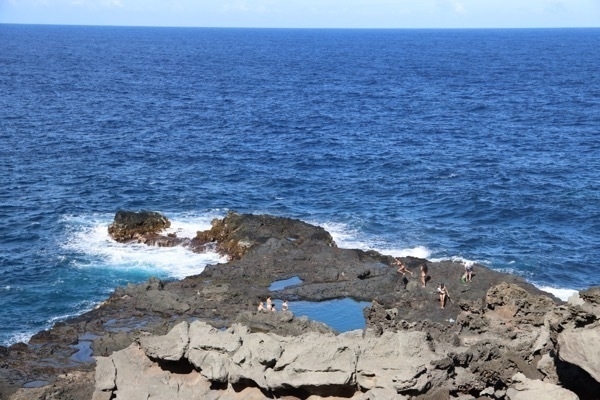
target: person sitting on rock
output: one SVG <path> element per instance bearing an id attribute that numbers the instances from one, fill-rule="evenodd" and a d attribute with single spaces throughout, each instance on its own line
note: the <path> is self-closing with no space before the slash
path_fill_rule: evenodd
<path id="1" fill-rule="evenodd" d="M 428 268 L 427 264 L 421 264 L 420 267 L 420 275 L 422 286 L 422 287 L 426 287 L 426 283 L 428 279 Z"/>
<path id="2" fill-rule="evenodd" d="M 260 302 L 259 303 L 257 310 L 259 311 L 263 311 L 265 310 L 263 302 L 262 301 Z"/>
<path id="3" fill-rule="evenodd" d="M 274 304 L 271 305 L 271 310 L 272 312 L 276 312 L 276 305 Z"/>
<path id="4" fill-rule="evenodd" d="M 399 267 L 397 271 L 402 274 L 403 278 L 404 277 L 406 273 L 410 273 L 412 275 L 413 273 L 407 269 L 405 265 L 400 259 L 396 259 L 396 263 Z"/>
<path id="5" fill-rule="evenodd" d="M 437 286 L 437 291 L 440 297 L 440 300 L 441 308 L 444 309 L 446 300 L 449 296 L 448 290 L 447 289 L 444 284 L 445 283 L 439 283 L 438 288 Z"/>
<path id="6" fill-rule="evenodd" d="M 288 309 L 288 304 L 287 300 L 284 300 L 282 304 L 282 311 L 287 311 Z"/>

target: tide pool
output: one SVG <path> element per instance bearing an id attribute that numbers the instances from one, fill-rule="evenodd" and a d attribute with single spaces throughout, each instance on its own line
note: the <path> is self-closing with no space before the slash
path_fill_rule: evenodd
<path id="1" fill-rule="evenodd" d="M 324 323 L 339 332 L 344 332 L 359 329 L 364 329 L 366 325 L 365 319 L 363 313 L 364 308 L 370 306 L 370 302 L 358 301 L 351 298 L 343 298 L 318 302 L 302 301 L 288 302 L 289 309 L 296 317 L 305 316 L 310 319 Z M 282 300 L 277 299 L 273 302 L 276 304 L 277 310 L 281 310 L 281 306 Z"/>
<path id="2" fill-rule="evenodd" d="M 288 279 L 275 281 L 270 285 L 269 290 L 271 291 L 275 291 L 282 290 L 288 287 L 300 284 L 303 282 L 299 277 L 295 276 L 293 277 Z"/>

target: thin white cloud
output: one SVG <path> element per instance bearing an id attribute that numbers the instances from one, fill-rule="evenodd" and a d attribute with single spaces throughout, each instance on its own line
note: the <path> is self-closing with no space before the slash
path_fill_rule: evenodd
<path id="1" fill-rule="evenodd" d="M 436 5 L 437 11 L 454 13 L 459 14 L 464 14 L 468 11 L 463 1 L 451 0 L 437 0 Z"/>
<path id="2" fill-rule="evenodd" d="M 248 12 L 250 9 L 246 1 L 235 1 L 231 3 L 227 3 L 223 5 L 223 9 L 226 11 L 244 12 Z"/>
<path id="3" fill-rule="evenodd" d="M 108 0 L 104 2 L 106 6 L 110 7 L 114 7 L 123 8 L 123 1 L 121 0 Z"/>
<path id="4" fill-rule="evenodd" d="M 225 3 L 222 7 L 223 10 L 229 12 L 235 12 L 250 13 L 263 14 L 273 12 L 276 5 L 276 1 L 272 0 L 258 0 L 252 1 L 240 0 L 236 0 L 236 1 Z M 286 7 L 290 7 L 289 3 Z"/>
<path id="5" fill-rule="evenodd" d="M 453 4 L 454 11 L 459 14 L 464 14 L 466 13 L 466 9 L 463 3 L 458 1 L 455 1 Z"/>
<path id="6" fill-rule="evenodd" d="M 43 6 L 51 8 L 58 8 L 66 6 L 75 6 L 79 7 L 83 6 L 92 8 L 95 7 L 114 7 L 123 8 L 124 6 L 123 0 L 31 0 L 27 1 L 13 0 L 7 0 L 11 5 L 27 7 L 28 5 L 37 6 Z"/>
<path id="7" fill-rule="evenodd" d="M 553 13 L 559 13 L 567 11 L 567 8 L 563 1 L 546 1 L 543 8 L 544 10 L 545 11 Z"/>

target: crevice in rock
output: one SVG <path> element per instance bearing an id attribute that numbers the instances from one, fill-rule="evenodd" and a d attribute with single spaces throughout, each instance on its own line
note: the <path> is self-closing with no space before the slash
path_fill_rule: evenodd
<path id="1" fill-rule="evenodd" d="M 329 397 L 350 398 L 354 396 L 356 392 L 356 388 L 352 385 L 321 385 L 317 386 L 304 386 L 300 388 L 290 388 L 273 391 L 271 392 L 276 398 L 288 396 L 295 396 L 302 400 L 306 399 L 311 396 Z"/>
<path id="2" fill-rule="evenodd" d="M 273 399 L 289 397 L 296 398 L 300 400 L 305 400 L 312 395 L 311 393 L 299 388 L 288 387 L 283 389 L 273 390 L 269 391 L 269 398 L 275 398 Z"/>
<path id="3" fill-rule="evenodd" d="M 590 374 L 578 366 L 561 360 L 557 356 L 555 359 L 556 371 L 561 385 L 565 388 L 573 392 L 578 396 L 580 400 L 597 400 L 600 392 L 600 383 L 593 378 Z"/>
<path id="4" fill-rule="evenodd" d="M 218 390 L 223 391 L 227 389 L 228 387 L 228 382 L 224 381 L 226 382 L 211 381 L 210 389 L 213 390 Z"/>
<path id="5" fill-rule="evenodd" d="M 262 392 L 265 397 L 271 397 L 269 391 L 266 389 L 261 387 L 254 381 L 250 379 L 242 379 L 237 382 L 231 384 L 232 389 L 236 392 L 240 392 L 245 389 L 250 387 L 251 388 L 257 388 Z"/>
<path id="6" fill-rule="evenodd" d="M 480 392 L 481 394 L 481 391 L 477 389 L 473 388 L 459 388 L 455 390 L 450 390 L 449 393 L 453 398 L 459 397 L 465 395 L 469 395 L 477 399 L 481 397 Z"/>
<path id="7" fill-rule="evenodd" d="M 189 374 L 195 369 L 193 365 L 185 358 L 183 358 L 177 361 L 170 361 L 159 359 L 152 359 L 163 371 L 167 371 L 173 374 L 177 374 L 184 375 Z"/>

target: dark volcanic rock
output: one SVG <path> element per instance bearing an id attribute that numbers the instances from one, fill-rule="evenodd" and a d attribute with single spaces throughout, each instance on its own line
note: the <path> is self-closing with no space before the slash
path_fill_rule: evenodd
<path id="1" fill-rule="evenodd" d="M 331 335 L 331 330 L 324 325 L 293 316 L 294 300 L 319 301 L 348 297 L 372 303 L 365 313 L 367 326 L 374 335 L 406 332 L 422 334 L 431 350 L 446 355 L 436 360 L 424 382 L 434 386 L 431 393 L 474 394 L 509 386 L 513 373 L 522 373 L 529 379 L 538 379 L 542 374 L 535 369 L 536 361 L 544 357 L 539 369 L 554 383 L 559 383 L 561 372 L 570 369 L 557 356 L 556 343 L 561 340 L 567 345 L 573 342 L 562 330 L 595 327 L 598 290 L 582 292 L 587 309 L 567 307 L 559 300 L 516 277 L 475 265 L 472 283 L 462 282 L 464 264 L 451 261 L 436 262 L 410 257 L 401 258 L 412 273 L 399 274 L 393 257 L 370 251 L 337 248 L 330 234 L 323 229 L 296 219 L 229 213 L 225 218 L 213 221 L 211 229 L 196 236 L 189 245 L 190 250 L 201 251 L 208 245 L 215 246 L 231 260 L 227 263 L 207 266 L 201 274 L 174 281 L 151 279 L 145 283 L 117 288 L 111 297 L 96 309 L 35 335 L 28 345 L 22 344 L 0 349 L 0 400 L 28 382 L 47 382 L 52 390 L 60 390 L 62 378 L 74 371 L 87 372 L 95 367 L 93 362 L 79 361 L 74 355 L 86 340 L 94 356 L 108 356 L 152 335 L 164 335 L 181 322 L 204 321 L 216 329 L 229 328 L 236 322 L 242 323 L 253 333 L 274 333 L 287 337 L 297 336 L 310 332 Z M 160 232 L 169 226 L 168 219 L 157 213 L 136 213 L 120 211 L 109 229 L 115 240 L 128 242 L 133 240 L 155 245 L 187 245 L 174 236 L 161 236 Z M 268 298 L 289 300 L 291 313 L 262 313 L 256 311 L 258 303 Z M 300 277 L 302 283 L 276 291 L 269 290 L 272 281 Z M 435 289 L 438 282 L 444 282 L 449 291 L 449 300 L 442 310 Z M 423 288 L 417 276 L 421 264 L 428 265 L 429 277 L 427 285 Z M 19 398 L 49 398 L 50 388 L 36 397 L 32 388 L 32 396 Z M 418 385 L 420 393 L 428 390 L 426 386 Z M 583 368 L 593 371 L 589 365 L 581 363 Z M 89 386 L 81 389 L 88 394 Z"/>
<path id="2" fill-rule="evenodd" d="M 127 242 L 139 239 L 144 236 L 158 233 L 170 227 L 170 221 L 164 216 L 157 212 L 143 211 L 139 212 L 125 211 L 120 210 L 116 214 L 113 222 L 108 228 L 108 232 L 113 239 L 119 242 Z"/>
<path id="3" fill-rule="evenodd" d="M 302 242 L 308 240 L 316 240 L 334 248 L 335 244 L 330 234 L 320 227 L 313 226 L 298 220 L 287 218 L 264 215 L 259 216 L 230 212 L 222 219 L 213 219 L 211 230 L 199 232 L 192 244 L 203 244 L 209 242 L 217 242 L 219 251 L 234 259 L 239 259 L 252 248 L 263 244 L 272 239 Z"/>

